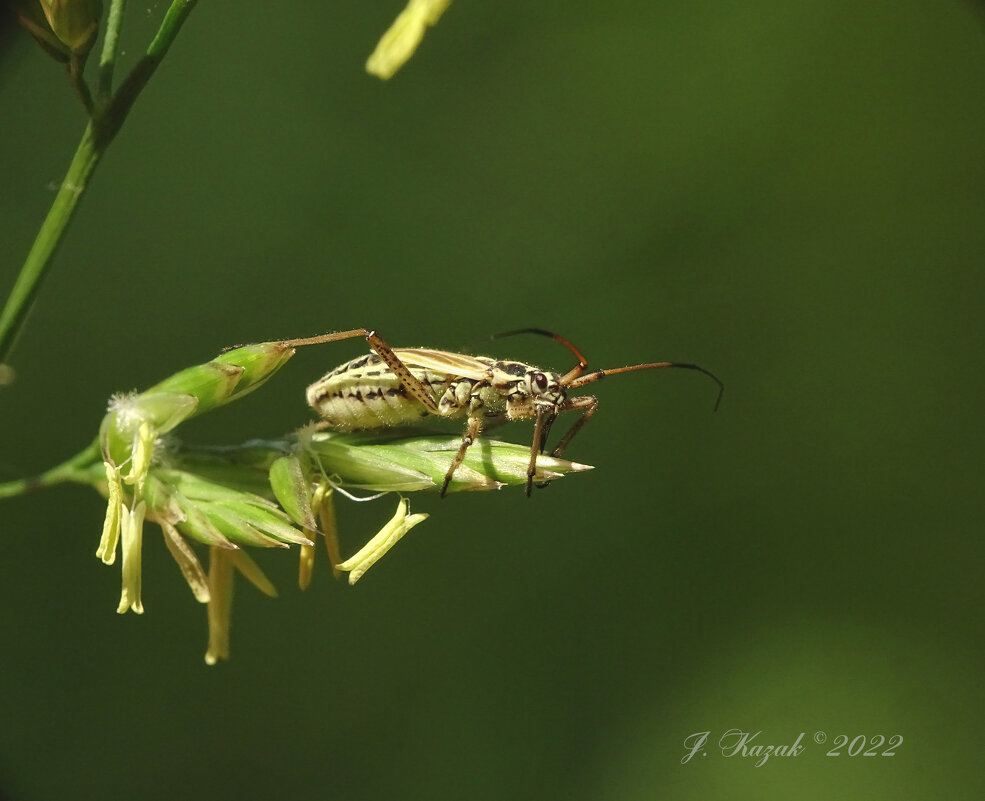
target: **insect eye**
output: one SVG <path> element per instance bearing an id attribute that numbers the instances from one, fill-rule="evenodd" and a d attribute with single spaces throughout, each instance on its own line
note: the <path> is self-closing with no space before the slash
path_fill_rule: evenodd
<path id="1" fill-rule="evenodd" d="M 533 382 L 536 388 L 541 391 L 545 390 L 548 384 L 548 379 L 544 374 L 540 372 L 535 372 L 532 377 Z"/>

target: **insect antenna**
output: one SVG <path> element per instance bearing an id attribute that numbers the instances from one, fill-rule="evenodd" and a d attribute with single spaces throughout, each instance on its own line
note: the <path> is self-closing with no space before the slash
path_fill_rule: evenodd
<path id="1" fill-rule="evenodd" d="M 587 360 L 577 347 L 567 339 L 558 334 L 545 329 L 531 327 L 511 330 L 493 335 L 490 339 L 498 339 L 520 334 L 533 334 L 553 339 L 563 345 L 572 352 L 579 363 L 566 374 L 562 380 L 563 384 L 567 385 L 567 382 L 579 376 L 587 366 Z"/>
<path id="2" fill-rule="evenodd" d="M 580 387 L 614 374 L 629 372 L 647 369 L 672 368 L 695 370 L 711 378 L 717 385 L 719 389 L 714 408 L 717 412 L 724 390 L 724 384 L 718 377 L 708 370 L 696 364 L 675 362 L 656 362 L 603 370 L 597 370 L 573 379 L 569 379 L 570 373 L 562 379 L 562 384 L 571 389 Z"/>

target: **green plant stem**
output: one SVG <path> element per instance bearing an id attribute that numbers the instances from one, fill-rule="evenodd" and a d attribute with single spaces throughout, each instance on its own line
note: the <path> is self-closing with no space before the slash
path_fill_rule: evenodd
<path id="1" fill-rule="evenodd" d="M 68 482 L 91 484 L 105 476 L 102 470 L 102 459 L 98 441 L 93 441 L 88 447 L 65 462 L 33 478 L 20 479 L 0 484 L 0 498 L 10 497 Z M 94 473 L 94 467 L 99 467 L 98 473 Z"/>
<path id="2" fill-rule="evenodd" d="M 119 46 L 119 36 L 125 11 L 125 0 L 112 0 L 107 18 L 107 22 L 100 59 L 97 89 L 97 97 L 101 105 L 107 103 L 111 97 L 113 77 Z"/>
<path id="3" fill-rule="evenodd" d="M 73 53 L 67 66 L 71 82 L 77 93 L 88 115 L 92 116 L 94 109 L 93 100 L 89 88 L 84 79 L 84 68 L 86 60 L 86 54 L 78 55 Z"/>
<path id="4" fill-rule="evenodd" d="M 171 46 L 185 20 L 196 4 L 198 0 L 173 0 L 155 36 L 144 55 L 121 85 L 109 104 L 105 114 L 100 116 L 97 131 L 97 142 L 102 149 L 109 143 L 118 131 L 140 93 Z"/>
<path id="5" fill-rule="evenodd" d="M 120 129 L 135 101 L 167 52 L 197 0 L 173 0 L 154 38 L 143 56 L 111 99 L 95 108 L 93 117 L 87 126 L 61 186 L 0 314 L 0 364 L 6 360 L 51 265 L 53 258 L 86 188 L 92 172 L 104 152 Z M 100 91 L 110 88 L 120 23 L 122 18 L 123 3 L 117 0 L 111 8 L 111 18 L 116 11 L 116 17 L 107 24 L 113 26 L 111 50 L 104 49 L 101 62 Z"/>
<path id="6" fill-rule="evenodd" d="M 70 221 L 100 155 L 95 146 L 94 135 L 94 122 L 90 121 L 86 128 L 64 179 L 23 265 L 0 316 L 0 361 L 5 361 L 17 333 L 23 324 L 35 296 L 39 290 L 46 275 L 48 267 Z"/>

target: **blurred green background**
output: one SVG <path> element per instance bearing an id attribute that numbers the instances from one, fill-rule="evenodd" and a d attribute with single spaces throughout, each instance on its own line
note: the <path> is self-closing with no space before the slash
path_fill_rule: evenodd
<path id="1" fill-rule="evenodd" d="M 985 8 L 972 2 L 682 4 L 668 2 L 454 3 L 406 68 L 387 84 L 365 75 L 362 63 L 402 3 L 200 3 L 98 171 L 13 356 L 18 382 L 3 391 L 1 478 L 33 474 L 77 451 L 95 432 L 110 393 L 148 385 L 231 344 L 369 325 L 396 345 L 455 349 L 507 328 L 541 325 L 569 336 L 599 368 L 664 358 L 700 362 L 726 380 L 725 402 L 713 415 L 714 387 L 700 376 L 669 371 L 620 377 L 597 385 L 602 407 L 569 454 L 598 468 L 524 499 L 522 491 L 411 499 L 431 515 L 354 589 L 331 581 L 323 554 L 310 591 L 296 590 L 296 552 L 259 554 L 282 594 L 272 602 L 241 582 L 235 600 L 232 662 L 205 668 L 206 621 L 152 527 L 144 547 L 144 616 L 116 616 L 120 572 L 95 559 L 104 502 L 88 488 L 68 487 L 0 503 L 4 566 L 0 584 L 0 791 L 12 799 L 240 797 L 411 799 L 980 798 L 983 692 L 983 257 L 985 253 Z M 24 36 L 8 36 L 0 63 L 0 268 L 6 292 L 27 252 L 83 128 L 81 113 L 61 70 Z M 182 429 L 200 442 L 231 442 L 289 431 L 307 420 L 305 384 L 364 348 L 355 341 L 302 351 L 261 393 Z M 730 728 L 760 733 L 758 743 L 787 744 L 804 732 L 804 753 L 764 764 L 720 754 L 713 742 Z M 340 508 L 346 550 L 352 551 L 392 513 L 392 501 Z M 825 756 L 837 735 L 903 735 L 895 757 Z M 572 360 L 556 343 L 521 338 L 497 344 L 494 352 L 565 370 Z M 123 45 L 131 64 L 167 6 L 130 4 Z M 682 765 L 685 737 L 709 730 L 708 753 Z M 500 433 L 524 443 L 531 427 L 518 424 Z"/>

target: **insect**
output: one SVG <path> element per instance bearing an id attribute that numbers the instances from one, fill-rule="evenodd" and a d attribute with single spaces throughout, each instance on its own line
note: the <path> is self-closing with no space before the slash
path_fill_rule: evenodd
<path id="1" fill-rule="evenodd" d="M 545 450 L 549 432 L 559 413 L 578 410 L 582 413 L 550 453 L 558 458 L 598 408 L 598 399 L 592 395 L 568 397 L 568 392 L 614 374 L 657 368 L 679 368 L 699 371 L 714 380 L 719 388 L 716 410 L 725 386 L 714 374 L 695 364 L 676 362 L 657 362 L 586 372 L 587 360 L 572 343 L 558 335 L 540 328 L 517 329 L 498 336 L 531 333 L 551 338 L 568 348 L 579 362 L 563 375 L 520 362 L 423 348 L 392 348 L 375 332 L 363 328 L 285 342 L 293 347 L 364 336 L 374 352 L 344 363 L 307 387 L 307 401 L 328 427 L 347 431 L 413 424 L 435 417 L 445 419 L 466 418 L 465 428 L 459 448 L 448 469 L 440 493 L 444 496 L 457 468 L 485 426 L 505 421 L 533 419 L 535 423 L 525 494 L 531 495 L 537 456 Z"/>

